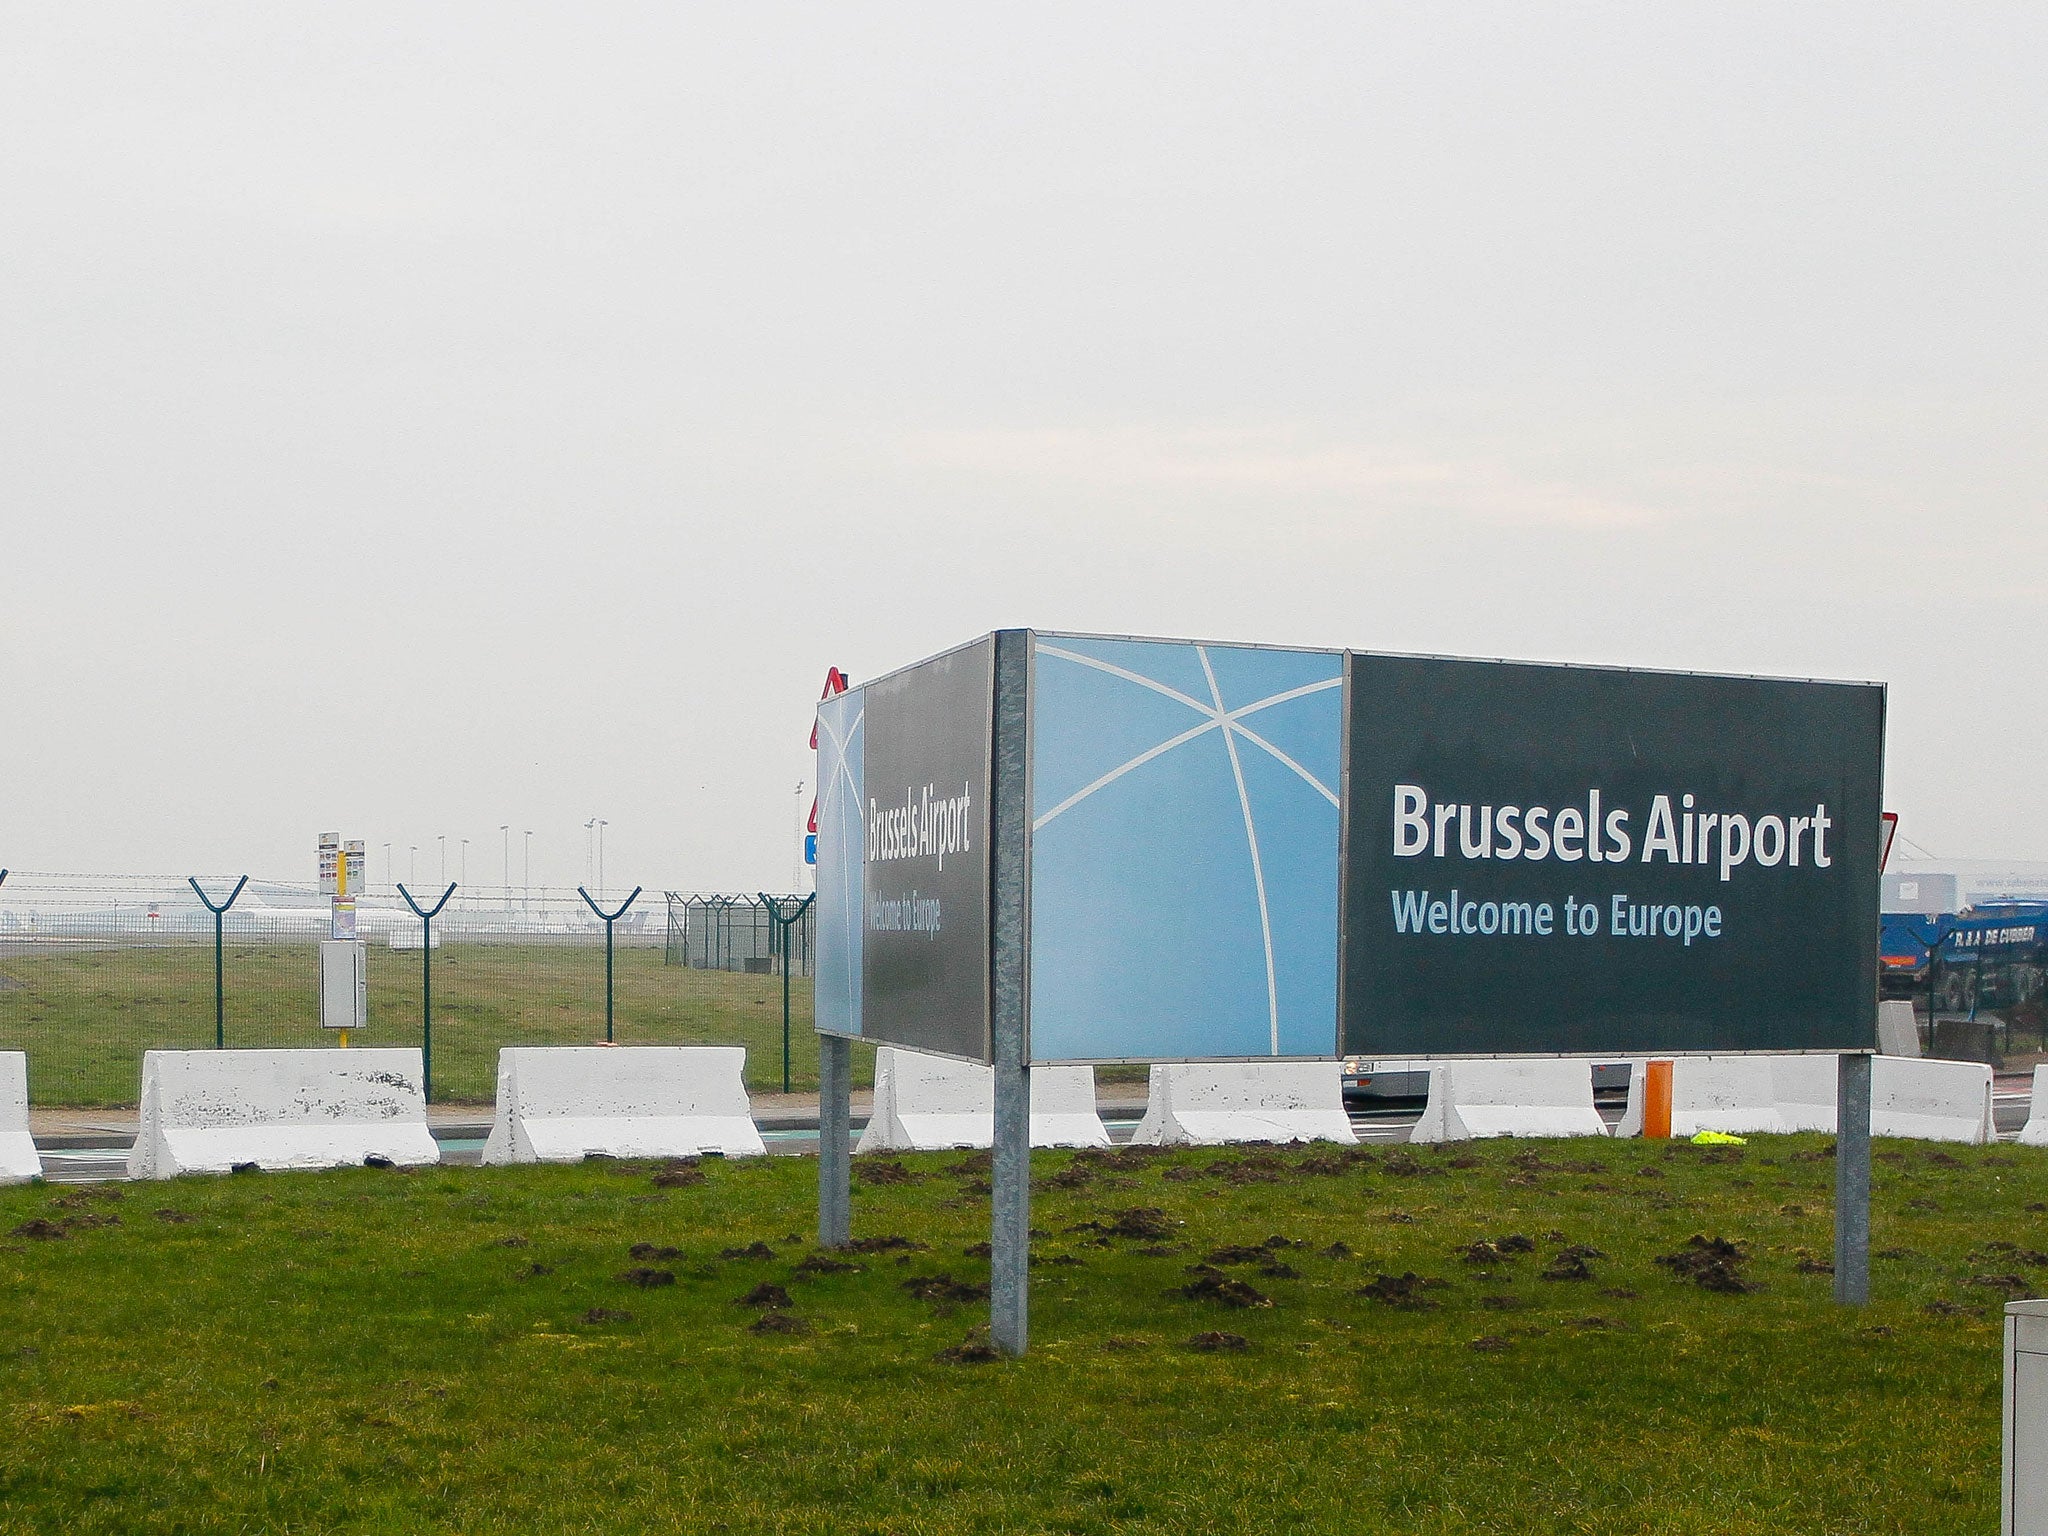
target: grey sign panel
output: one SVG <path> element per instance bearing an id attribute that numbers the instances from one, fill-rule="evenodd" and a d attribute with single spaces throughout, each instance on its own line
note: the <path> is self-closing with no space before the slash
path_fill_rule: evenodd
<path id="1" fill-rule="evenodd" d="M 990 1059 L 990 778 L 995 645 L 992 636 L 867 685 L 863 690 L 863 930 L 861 948 L 861 1038 L 986 1062 Z"/>
<path id="2" fill-rule="evenodd" d="M 1342 995 L 1344 1050 L 1375 1056 L 1869 1050 L 1875 1041 L 1883 688 L 1859 685 L 1356 654 L 1350 658 Z"/>

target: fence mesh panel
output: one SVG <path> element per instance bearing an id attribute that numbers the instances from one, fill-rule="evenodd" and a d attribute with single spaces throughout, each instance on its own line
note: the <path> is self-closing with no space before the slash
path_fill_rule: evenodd
<path id="1" fill-rule="evenodd" d="M 87 877 L 17 872 L 0 885 L 0 1049 L 28 1052 L 31 1100 L 39 1104 L 122 1105 L 136 1102 L 142 1052 L 154 1048 L 209 1048 L 216 1038 L 214 919 L 187 883 L 178 877 Z M 605 927 L 574 890 L 460 889 L 432 924 L 434 1099 L 488 1103 L 494 1093 L 496 1052 L 505 1045 L 595 1043 L 605 1039 Z M 674 934 L 675 913 L 707 898 L 642 896 L 614 928 L 614 1039 L 621 1044 L 739 1044 L 748 1047 L 748 1085 L 758 1091 L 779 1090 L 782 1078 L 782 981 L 771 966 L 685 964 Z M 232 1048 L 335 1044 L 317 1014 L 318 942 L 328 934 L 329 900 L 309 885 L 252 880 L 221 923 L 224 1044 Z M 421 924 L 394 890 L 374 889 L 359 897 L 358 929 L 368 948 L 368 1024 L 354 1044 L 419 1047 L 423 1037 Z M 816 1088 L 808 921 L 792 932 L 791 1032 L 793 1087 Z M 734 897 L 723 910 L 735 919 L 711 952 L 771 953 L 758 900 Z M 226 900 L 238 877 L 200 876 L 214 901 Z M 749 899 L 763 931 L 757 940 L 741 907 Z M 438 893 L 413 892 L 426 907 Z"/>

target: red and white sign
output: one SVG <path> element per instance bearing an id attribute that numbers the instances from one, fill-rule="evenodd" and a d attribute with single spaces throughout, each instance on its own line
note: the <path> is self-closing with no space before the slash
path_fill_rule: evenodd
<path id="1" fill-rule="evenodd" d="M 818 798 L 815 791 L 816 777 L 814 764 L 814 796 L 807 823 L 805 843 L 806 863 L 815 865 L 816 861 L 816 838 L 818 831 Z M 846 692 L 849 686 L 847 676 L 838 667 L 830 667 L 820 697 L 820 703 Z M 809 748 L 815 753 L 818 748 L 818 726 L 814 719 Z"/>

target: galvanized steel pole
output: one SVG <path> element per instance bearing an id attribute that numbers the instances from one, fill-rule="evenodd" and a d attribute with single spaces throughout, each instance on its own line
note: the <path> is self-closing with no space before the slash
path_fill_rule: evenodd
<path id="1" fill-rule="evenodd" d="M 1834 1299 L 1840 1304 L 1856 1306 L 1867 1304 L 1869 1293 L 1871 1169 L 1870 1125 L 1874 1057 L 1867 1054 L 1842 1054 L 1838 1059 Z"/>
<path id="2" fill-rule="evenodd" d="M 826 1248 L 843 1248 L 850 1240 L 850 1110 L 851 1042 L 843 1036 L 820 1034 L 819 1243 Z"/>
<path id="3" fill-rule="evenodd" d="M 994 1137 L 992 1191 L 991 1341 L 1009 1356 L 1022 1356 L 1028 1345 L 1030 1155 L 1030 1086 L 1026 1047 L 1028 998 L 1025 956 L 1029 818 L 1026 744 L 1030 632 L 1011 630 L 996 634 L 993 764 L 989 799 L 992 810 L 992 1045 L 994 1084 Z"/>

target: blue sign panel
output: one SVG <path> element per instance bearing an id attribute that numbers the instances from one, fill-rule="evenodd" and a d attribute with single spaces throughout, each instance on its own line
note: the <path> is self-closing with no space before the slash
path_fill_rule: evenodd
<path id="1" fill-rule="evenodd" d="M 1035 638 L 1032 717 L 1030 1056 L 1035 1061 L 1328 1056 L 1336 1049 L 1343 671 L 1341 653 L 1041 634 Z"/>

